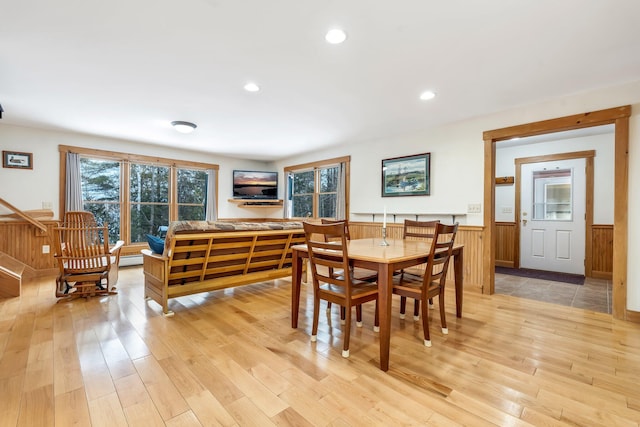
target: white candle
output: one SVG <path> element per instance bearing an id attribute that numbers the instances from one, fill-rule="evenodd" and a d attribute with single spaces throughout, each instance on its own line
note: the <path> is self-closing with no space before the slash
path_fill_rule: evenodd
<path id="1" fill-rule="evenodd" d="M 386 228 L 386 204 L 383 209 L 383 228 Z"/>

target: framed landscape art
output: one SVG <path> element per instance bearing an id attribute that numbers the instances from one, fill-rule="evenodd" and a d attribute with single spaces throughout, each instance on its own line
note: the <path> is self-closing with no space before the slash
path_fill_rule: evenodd
<path id="1" fill-rule="evenodd" d="M 416 155 L 386 159 L 382 159 L 382 197 L 430 195 L 430 153 L 423 153 Z"/>

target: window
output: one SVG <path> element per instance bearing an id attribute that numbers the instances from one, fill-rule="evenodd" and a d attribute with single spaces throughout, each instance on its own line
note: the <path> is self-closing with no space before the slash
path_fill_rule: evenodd
<path id="1" fill-rule="evenodd" d="M 288 176 L 288 184 L 287 217 L 300 218 L 341 218 L 346 217 L 346 208 L 345 204 L 347 183 L 340 181 L 347 180 L 347 173 L 341 180 L 341 170 L 348 169 L 349 158 L 333 159 L 312 164 L 293 166 L 284 169 Z"/>
<path id="2" fill-rule="evenodd" d="M 210 169 L 217 174 L 217 165 L 179 161 L 93 150 L 61 146 L 59 151 L 71 151 L 79 153 L 83 209 L 92 212 L 100 223 L 108 223 L 110 241 L 123 240 L 128 245 L 146 241 L 146 234 L 159 234 L 160 228 L 175 220 L 205 220 Z"/>
<path id="3" fill-rule="evenodd" d="M 318 217 L 323 218 L 335 218 L 336 216 L 337 197 L 338 191 L 338 180 L 339 166 L 336 166 L 318 169 L 316 174 L 318 177 L 319 190 Z"/>
<path id="4" fill-rule="evenodd" d="M 205 220 L 206 216 L 206 201 L 208 181 L 208 177 L 206 172 L 201 170 L 178 169 L 177 173 L 178 191 L 178 220 Z"/>
<path id="5" fill-rule="evenodd" d="M 311 217 L 313 214 L 313 204 L 315 184 L 315 172 L 311 169 L 310 171 L 292 172 L 292 187 L 291 191 L 292 195 L 292 217 Z"/>
<path id="6" fill-rule="evenodd" d="M 550 171 L 544 170 L 533 172 L 533 186 L 534 190 L 533 194 L 534 198 L 533 203 L 533 220 L 572 220 L 572 169 L 563 169 Z"/>
<path id="7" fill-rule="evenodd" d="M 121 208 L 120 195 L 121 165 L 119 161 L 88 158 L 81 158 L 80 163 L 82 187 L 82 197 L 84 210 L 92 212 L 97 219 L 104 224 L 108 224 L 109 234 L 109 241 L 114 242 L 120 238 L 120 226 Z"/>
<path id="8" fill-rule="evenodd" d="M 170 171 L 169 166 L 161 166 L 132 163 L 129 167 L 129 195 L 130 217 L 129 221 L 130 231 L 130 243 L 146 241 L 146 234 L 155 234 L 161 225 L 168 225 L 170 218 L 169 212 L 170 208 L 169 203 Z"/>

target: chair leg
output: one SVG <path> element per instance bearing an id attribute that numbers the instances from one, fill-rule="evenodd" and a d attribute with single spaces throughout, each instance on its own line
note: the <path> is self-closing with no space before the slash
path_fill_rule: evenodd
<path id="1" fill-rule="evenodd" d="M 314 292 L 314 298 L 313 321 L 312 326 L 311 341 L 316 343 L 317 339 L 317 334 L 319 319 L 319 311 L 320 299 L 318 294 Z"/>
<path id="2" fill-rule="evenodd" d="M 331 302 L 327 302 L 327 306 L 326 311 L 328 313 L 330 313 L 332 305 L 332 303 Z"/>
<path id="3" fill-rule="evenodd" d="M 448 330 L 446 322 L 446 316 L 444 300 L 444 289 L 440 289 L 439 300 L 439 305 L 440 315 L 442 328 L 442 332 L 445 336 L 446 335 L 448 334 Z"/>
<path id="4" fill-rule="evenodd" d="M 346 314 L 346 308 L 342 306 L 340 306 L 340 321 L 341 325 L 344 325 L 346 322 L 345 318 Z"/>
<path id="5" fill-rule="evenodd" d="M 356 325 L 357 327 L 361 327 L 363 326 L 362 317 L 362 306 L 361 304 L 356 306 Z"/>
<path id="6" fill-rule="evenodd" d="M 428 312 L 428 306 L 426 298 L 423 298 L 422 311 L 422 318 L 424 337 L 424 345 L 427 347 L 431 347 L 432 345 L 430 338 Z"/>
<path id="7" fill-rule="evenodd" d="M 414 302 L 414 320 L 417 321 L 419 320 L 420 308 L 420 301 L 419 299 L 415 299 Z"/>
<path id="8" fill-rule="evenodd" d="M 401 296 L 400 299 L 400 316 L 399 314 L 400 319 L 405 319 L 406 302 L 406 298 L 405 296 Z"/>
<path id="9" fill-rule="evenodd" d="M 346 322 L 343 333 L 344 335 L 344 340 L 343 344 L 342 357 L 347 358 L 349 357 L 349 343 L 350 335 L 351 313 L 351 307 L 349 307 L 349 308 L 346 312 Z"/>
<path id="10" fill-rule="evenodd" d="M 378 300 L 376 300 L 375 305 L 374 324 L 374 329 L 373 327 L 374 332 L 379 332 L 380 328 L 379 327 L 379 307 Z"/>

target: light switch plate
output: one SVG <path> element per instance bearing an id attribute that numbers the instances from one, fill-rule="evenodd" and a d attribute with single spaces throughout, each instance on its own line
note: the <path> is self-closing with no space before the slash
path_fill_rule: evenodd
<path id="1" fill-rule="evenodd" d="M 481 213 L 481 204 L 477 203 L 473 204 L 468 204 L 468 208 L 467 213 Z"/>

